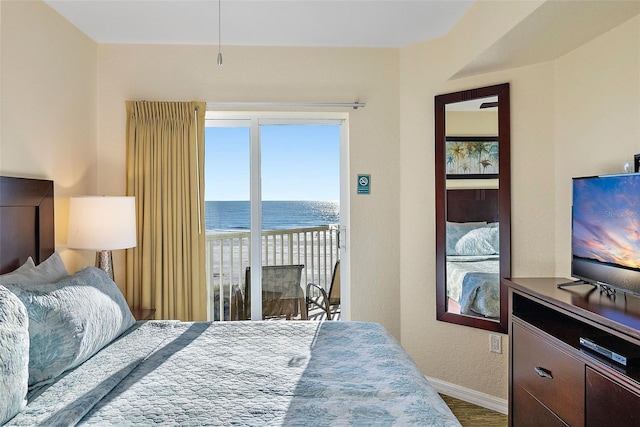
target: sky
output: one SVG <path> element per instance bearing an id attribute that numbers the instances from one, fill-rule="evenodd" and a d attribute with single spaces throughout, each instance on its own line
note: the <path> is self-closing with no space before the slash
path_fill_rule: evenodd
<path id="1" fill-rule="evenodd" d="M 640 175 L 633 174 L 598 178 L 574 180 L 573 203 L 573 247 L 574 255 L 597 260 L 608 263 L 613 263 L 636 269 L 640 269 Z"/>
<path id="2" fill-rule="evenodd" d="M 289 125 L 285 126 L 263 125 L 261 129 L 262 200 L 339 200 L 339 159 L 340 127 L 336 125 Z M 250 128 L 222 128 L 206 127 L 205 132 L 205 200 L 219 201 L 236 200 L 249 200 L 250 146 Z"/>

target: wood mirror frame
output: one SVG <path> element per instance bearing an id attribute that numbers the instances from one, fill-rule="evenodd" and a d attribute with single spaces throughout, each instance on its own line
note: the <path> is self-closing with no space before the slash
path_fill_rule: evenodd
<path id="1" fill-rule="evenodd" d="M 510 216 L 511 211 L 510 154 L 510 112 L 509 83 L 435 96 L 435 166 L 436 230 L 436 290 L 437 320 L 503 333 L 508 332 L 508 300 L 506 287 L 499 285 L 500 304 L 498 320 L 455 313 L 447 310 L 448 302 L 447 285 L 446 256 L 447 187 L 446 164 L 446 106 L 450 104 L 497 96 L 498 108 L 498 146 L 499 150 L 498 169 L 498 202 L 500 259 L 499 264 L 500 278 L 511 276 Z"/>

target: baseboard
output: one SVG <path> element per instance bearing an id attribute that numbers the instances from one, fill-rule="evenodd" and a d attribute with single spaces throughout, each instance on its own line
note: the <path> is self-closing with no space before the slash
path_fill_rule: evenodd
<path id="1" fill-rule="evenodd" d="M 508 414 L 508 401 L 480 392 L 430 377 L 426 377 L 429 382 L 438 392 L 488 409 L 504 414 Z"/>

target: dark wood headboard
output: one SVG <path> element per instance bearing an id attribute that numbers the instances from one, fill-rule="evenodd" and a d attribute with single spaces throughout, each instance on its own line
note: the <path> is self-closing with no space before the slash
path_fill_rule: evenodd
<path id="1" fill-rule="evenodd" d="M 36 264 L 38 264 L 48 258 L 55 250 L 54 221 L 54 192 L 53 181 L 36 179 L 8 177 L 0 177 L 0 274 L 14 270 L 25 262 L 30 255 Z"/>
<path id="2" fill-rule="evenodd" d="M 498 189 L 449 189 L 446 196 L 447 212 L 447 221 L 454 222 L 472 222 L 476 221 L 497 222 L 499 219 Z"/>

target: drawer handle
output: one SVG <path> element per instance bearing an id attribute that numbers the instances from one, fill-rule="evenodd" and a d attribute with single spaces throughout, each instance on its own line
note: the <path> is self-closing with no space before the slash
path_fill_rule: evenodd
<path id="1" fill-rule="evenodd" d="M 535 367 L 534 369 L 537 374 L 541 377 L 545 378 L 552 379 L 553 377 L 550 371 L 541 367 Z"/>

